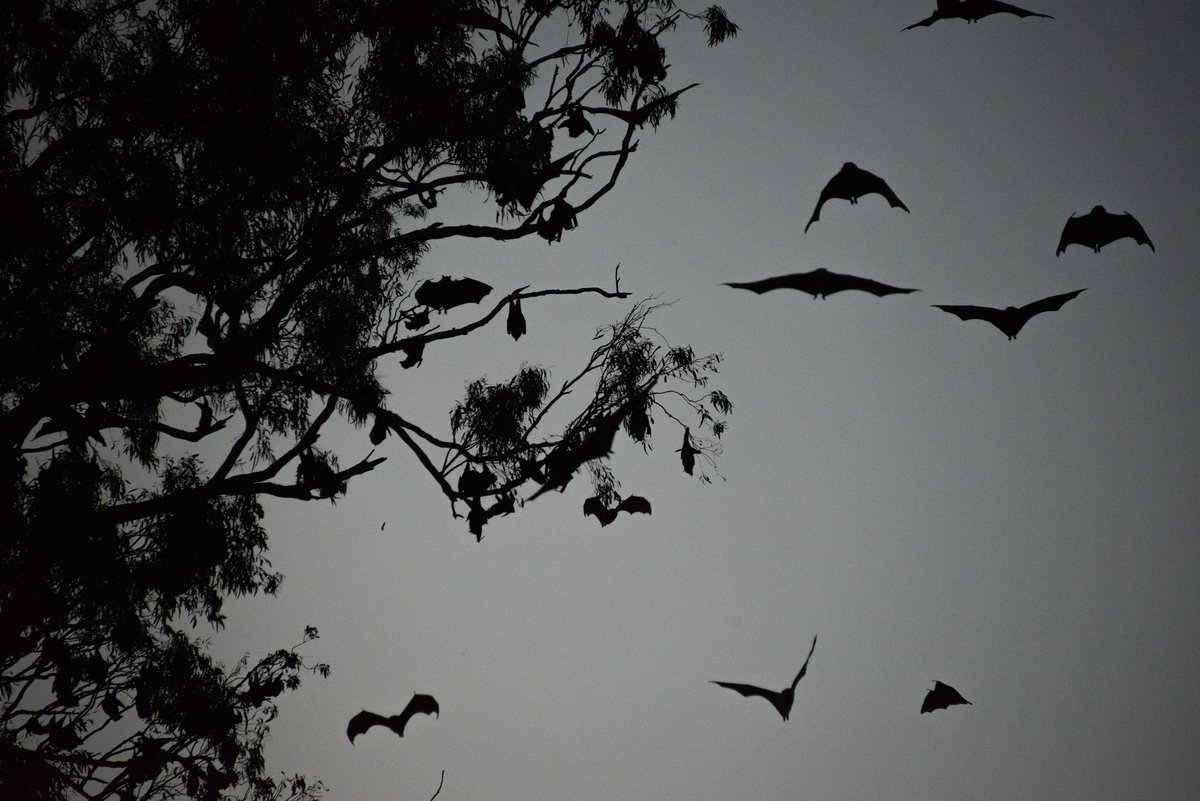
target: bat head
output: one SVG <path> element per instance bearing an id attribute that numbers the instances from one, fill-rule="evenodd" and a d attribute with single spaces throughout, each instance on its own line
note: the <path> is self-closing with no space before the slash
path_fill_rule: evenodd
<path id="1" fill-rule="evenodd" d="M 1106 210 L 1102 205 L 1094 206 L 1090 213 L 1095 215 L 1096 214 L 1101 215 L 1108 214 Z"/>

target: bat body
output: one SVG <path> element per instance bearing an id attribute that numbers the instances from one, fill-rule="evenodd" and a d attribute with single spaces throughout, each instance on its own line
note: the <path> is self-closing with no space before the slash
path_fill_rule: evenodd
<path id="1" fill-rule="evenodd" d="M 588 134 L 595 134 L 594 130 L 581 108 L 575 107 L 568 112 L 565 120 L 558 125 L 559 128 L 566 128 L 570 137 L 573 138 L 577 137 L 586 131 Z"/>
<path id="2" fill-rule="evenodd" d="M 1053 18 L 1052 16 L 1027 10 L 998 0 L 938 0 L 936 10 L 928 17 L 903 29 L 907 30 L 917 27 L 926 27 L 944 19 L 963 19 L 970 23 L 977 22 L 981 18 L 998 13 L 1008 13 L 1022 18 L 1031 17 Z"/>
<path id="3" fill-rule="evenodd" d="M 731 287 L 746 289 L 759 294 L 779 289 L 795 289 L 823 299 L 829 295 L 848 290 L 857 290 L 866 292 L 882 297 L 890 294 L 911 293 L 919 290 L 908 288 L 900 288 L 884 284 L 873 280 L 851 275 L 835 273 L 822 268 L 805 273 L 796 273 L 748 282 L 731 282 L 724 284 Z"/>
<path id="4" fill-rule="evenodd" d="M 679 451 L 681 455 L 681 460 L 683 468 L 688 475 L 694 475 L 695 457 L 700 451 L 693 446 L 690 439 L 690 430 L 685 427 L 682 445 Z"/>
<path id="5" fill-rule="evenodd" d="M 627 497 L 619 502 L 616 507 L 610 509 L 604 505 L 597 496 L 591 496 L 584 501 L 583 508 L 583 516 L 592 515 L 599 520 L 602 527 L 606 526 L 615 520 L 619 512 L 652 514 L 651 503 L 644 497 L 635 495 Z"/>
<path id="6" fill-rule="evenodd" d="M 1069 244 L 1079 244 L 1091 248 L 1098 253 L 1102 247 L 1122 238 L 1132 238 L 1140 245 L 1147 245 L 1154 251 L 1154 247 L 1141 224 L 1130 213 L 1116 214 L 1107 212 L 1103 206 L 1096 206 L 1087 214 L 1080 216 L 1071 215 L 1064 226 L 1056 252 L 1056 256 L 1060 256 Z"/>
<path id="7" fill-rule="evenodd" d="M 868 194 L 880 194 L 888 201 L 891 207 L 910 211 L 881 177 L 857 167 L 853 162 L 846 162 L 839 171 L 825 186 L 822 190 L 812 216 L 805 227 L 805 233 L 813 222 L 817 221 L 822 207 L 829 199 L 847 199 L 852 204 L 857 204 L 859 198 Z"/>
<path id="8" fill-rule="evenodd" d="M 962 704 L 973 705 L 968 701 L 953 687 L 936 680 L 934 688 L 927 693 L 920 710 L 921 714 Z"/>
<path id="9" fill-rule="evenodd" d="M 506 326 L 507 333 L 516 341 L 527 332 L 527 328 L 526 321 L 521 308 L 520 298 L 517 298 L 510 302 Z"/>
<path id="10" fill-rule="evenodd" d="M 376 725 L 382 725 L 393 731 L 397 736 L 402 737 L 408 721 L 417 713 L 439 715 L 440 711 L 437 701 L 431 695 L 415 694 L 404 709 L 399 715 L 385 716 L 370 712 L 364 709 L 350 719 L 347 730 L 347 735 L 352 745 L 356 737 Z"/>
<path id="11" fill-rule="evenodd" d="M 746 697 L 756 696 L 763 697 L 772 704 L 781 715 L 784 721 L 787 721 L 794 702 L 796 685 L 805 675 L 818 638 L 815 636 L 807 658 L 790 686 L 781 691 L 772 691 L 752 685 L 715 681 L 710 683 L 733 690 Z"/>
<path id="12" fill-rule="evenodd" d="M 493 290 L 491 286 L 471 278 L 453 279 L 443 275 L 440 279 L 426 281 L 415 292 L 415 301 L 430 308 L 443 312 L 451 308 L 469 303 L 477 303 Z"/>
<path id="13" fill-rule="evenodd" d="M 1083 292 L 1085 288 L 1075 291 L 1049 297 L 1018 307 L 1009 306 L 1004 309 L 967 305 L 934 305 L 934 307 L 958 316 L 962 320 L 980 319 L 990 323 L 1007 335 L 1009 340 L 1015 339 L 1018 333 L 1030 319 L 1040 313 L 1059 310 L 1063 305 Z"/>

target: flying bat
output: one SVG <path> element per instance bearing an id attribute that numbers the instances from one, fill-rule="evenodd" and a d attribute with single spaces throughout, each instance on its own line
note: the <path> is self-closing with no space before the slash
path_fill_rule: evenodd
<path id="1" fill-rule="evenodd" d="M 527 330 L 526 321 L 521 308 L 520 298 L 517 298 L 509 303 L 509 311 L 506 323 L 506 328 L 507 332 L 515 341 L 525 334 Z"/>
<path id="2" fill-rule="evenodd" d="M 919 290 L 908 288 L 899 288 L 869 279 L 851 275 L 835 273 L 822 268 L 805 273 L 796 273 L 748 282 L 728 282 L 723 285 L 750 290 L 759 294 L 779 289 L 794 289 L 825 299 L 828 295 L 847 290 L 857 290 L 866 292 L 882 297 L 890 294 L 911 293 Z"/>
<path id="3" fill-rule="evenodd" d="M 822 189 L 815 209 L 804 230 L 806 232 L 813 222 L 817 221 L 822 207 L 828 200 L 836 198 L 849 200 L 851 204 L 857 204 L 859 198 L 868 194 L 880 194 L 888 201 L 891 207 L 910 211 L 881 177 L 857 167 L 853 162 L 846 162 L 839 171 Z"/>
<path id="4" fill-rule="evenodd" d="M 1069 244 L 1078 244 L 1090 247 L 1097 253 L 1107 244 L 1126 237 L 1132 238 L 1140 245 L 1147 245 L 1154 251 L 1154 246 L 1140 223 L 1130 213 L 1116 214 L 1107 212 L 1103 206 L 1095 206 L 1089 213 L 1078 217 L 1072 214 L 1064 226 L 1055 256 L 1060 256 Z"/>
<path id="5" fill-rule="evenodd" d="M 970 23 L 975 22 L 984 17 L 999 13 L 1009 13 L 1023 18 L 1032 17 L 1054 18 L 1049 15 L 1026 10 L 998 0 L 937 0 L 937 7 L 929 17 L 906 27 L 902 30 L 908 30 L 916 27 L 929 26 L 940 20 L 947 19 L 963 19 Z"/>
<path id="6" fill-rule="evenodd" d="M 454 279 L 444 276 L 437 280 L 428 280 L 416 289 L 415 298 L 417 302 L 430 308 L 443 312 L 451 308 L 469 303 L 477 303 L 492 291 L 492 286 L 471 278 Z"/>
<path id="7" fill-rule="evenodd" d="M 385 716 L 370 712 L 364 709 L 350 719 L 347 730 L 348 738 L 353 746 L 356 736 L 364 733 L 376 725 L 383 725 L 390 729 L 399 737 L 403 737 L 406 724 L 416 714 L 421 713 L 426 714 L 439 715 L 440 711 L 437 701 L 431 696 L 426 694 L 415 694 L 400 714 L 392 716 Z"/>
<path id="8" fill-rule="evenodd" d="M 597 496 L 591 496 L 584 501 L 583 508 L 583 516 L 592 515 L 599 520 L 602 527 L 606 526 L 616 519 L 618 512 L 652 514 L 651 503 L 645 497 L 633 495 L 626 498 L 619 502 L 616 507 L 610 509 L 603 504 Z"/>
<path id="9" fill-rule="evenodd" d="M 934 307 L 958 316 L 962 320 L 980 319 L 989 322 L 1006 334 L 1009 340 L 1014 340 L 1018 333 L 1031 318 L 1041 313 L 1060 310 L 1063 305 L 1083 292 L 1087 288 L 1049 297 L 1033 302 L 1021 307 L 1010 306 L 1003 309 L 969 305 L 934 305 Z"/>
<path id="10" fill-rule="evenodd" d="M 796 685 L 806 674 L 809 662 L 815 647 L 817 638 L 815 635 L 809 654 L 792 683 L 790 687 L 778 692 L 757 687 L 752 685 L 716 681 L 710 682 L 726 688 L 731 689 L 746 697 L 761 696 L 770 702 L 782 716 L 783 720 L 787 721 L 794 702 Z"/>
<path id="11" fill-rule="evenodd" d="M 922 714 L 949 707 L 949 706 L 962 704 L 973 705 L 968 701 L 953 687 L 936 680 L 934 688 L 927 693 L 920 710 Z"/>

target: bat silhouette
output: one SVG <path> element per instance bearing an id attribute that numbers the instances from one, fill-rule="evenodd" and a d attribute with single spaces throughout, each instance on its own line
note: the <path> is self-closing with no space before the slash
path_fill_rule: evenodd
<path id="1" fill-rule="evenodd" d="M 527 332 L 527 328 L 526 321 L 521 308 L 520 298 L 517 298 L 510 302 L 506 326 L 507 333 L 516 341 Z"/>
<path id="2" fill-rule="evenodd" d="M 867 292 L 880 297 L 898 293 L 911 293 L 920 290 L 890 286 L 873 280 L 851 275 L 835 273 L 822 268 L 805 273 L 796 273 L 748 282 L 728 282 L 723 285 L 750 290 L 759 294 L 779 289 L 793 289 L 805 292 L 815 297 L 825 299 L 828 295 L 847 290 L 857 290 Z"/>
<path id="3" fill-rule="evenodd" d="M 1018 307 L 1009 306 L 1003 309 L 969 305 L 934 305 L 934 307 L 958 316 L 962 320 L 980 319 L 990 323 L 1006 334 L 1009 340 L 1014 340 L 1018 333 L 1031 318 L 1041 313 L 1060 310 L 1063 305 L 1083 292 L 1087 288 L 1049 297 Z"/>
<path id="4" fill-rule="evenodd" d="M 717 681 L 710 682 L 735 691 L 746 697 L 761 696 L 771 703 L 781 715 L 784 721 L 788 720 L 795 696 L 795 690 L 798 683 L 806 674 L 808 665 L 816 645 L 817 637 L 815 636 L 808 656 L 797 674 L 790 687 L 777 692 L 750 685 Z"/>
<path id="5" fill-rule="evenodd" d="M 839 171 L 822 189 L 815 209 L 804 230 L 806 232 L 813 222 L 817 221 L 822 207 L 828 200 L 835 198 L 849 200 L 851 204 L 857 204 L 859 198 L 868 194 L 881 194 L 893 208 L 898 207 L 909 213 L 909 210 L 882 178 L 858 167 L 853 162 L 846 162 Z"/>
<path id="6" fill-rule="evenodd" d="M 391 716 L 383 716 L 364 709 L 350 719 L 347 730 L 347 735 L 352 745 L 357 736 L 366 732 L 375 725 L 382 725 L 390 729 L 399 737 L 403 737 L 405 728 L 409 720 L 417 713 L 437 715 L 441 712 L 437 702 L 432 696 L 425 694 L 415 694 L 400 714 Z"/>
<path id="7" fill-rule="evenodd" d="M 936 680 L 934 688 L 927 693 L 920 710 L 922 714 L 949 707 L 949 706 L 962 704 L 973 705 L 968 701 L 953 687 Z"/>
<path id="8" fill-rule="evenodd" d="M 426 281 L 415 292 L 415 301 L 430 308 L 443 312 L 451 308 L 469 303 L 477 303 L 490 293 L 493 287 L 471 278 L 453 279 L 443 275 L 440 279 Z"/>
<path id="9" fill-rule="evenodd" d="M 947 19 L 963 19 L 970 23 L 975 22 L 984 17 L 999 13 L 1009 13 L 1023 18 L 1032 17 L 1054 18 L 1049 15 L 1026 10 L 998 0 L 937 0 L 937 7 L 929 17 L 906 27 L 902 30 L 908 30 L 916 27 L 929 26 L 940 20 Z"/>
<path id="10" fill-rule="evenodd" d="M 616 519 L 618 512 L 652 514 L 651 503 L 643 496 L 629 496 L 618 503 L 616 507 L 610 509 L 603 504 L 597 496 L 591 496 L 584 501 L 583 508 L 583 516 L 594 515 L 598 520 L 603 528 Z"/>
<path id="11" fill-rule="evenodd" d="M 594 134 L 594 130 L 581 108 L 575 106 L 567 114 L 566 119 L 557 126 L 560 128 L 567 128 L 568 133 L 571 138 L 575 138 L 585 132 Z"/>
<path id="12" fill-rule="evenodd" d="M 695 457 L 700 451 L 693 446 L 690 439 L 690 432 L 689 428 L 685 427 L 682 445 L 678 452 L 681 454 L 681 461 L 685 472 L 689 475 L 694 475 Z"/>
<path id="13" fill-rule="evenodd" d="M 1069 244 L 1079 244 L 1091 248 L 1098 253 L 1102 247 L 1115 241 L 1127 237 L 1132 238 L 1140 245 L 1147 245 L 1154 251 L 1154 247 L 1141 224 L 1130 213 L 1116 214 L 1107 212 L 1103 206 L 1095 206 L 1089 213 L 1078 217 L 1072 214 L 1064 226 L 1055 256 L 1060 256 Z"/>

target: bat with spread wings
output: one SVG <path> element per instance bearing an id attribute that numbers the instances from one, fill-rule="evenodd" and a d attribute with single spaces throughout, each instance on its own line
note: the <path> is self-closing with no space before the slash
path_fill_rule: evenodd
<path id="1" fill-rule="evenodd" d="M 1070 244 L 1077 244 L 1092 248 L 1097 254 L 1102 247 L 1123 238 L 1132 238 L 1140 245 L 1147 245 L 1154 251 L 1154 246 L 1140 223 L 1130 213 L 1114 214 L 1106 211 L 1103 206 L 1096 206 L 1087 214 L 1079 216 L 1071 215 L 1064 226 L 1056 252 L 1056 256 L 1060 256 Z"/>
<path id="2" fill-rule="evenodd" d="M 963 19 L 970 23 L 977 22 L 981 18 L 998 13 L 1008 13 L 1022 18 L 1031 17 L 1053 18 L 1052 16 L 1027 10 L 998 0 L 937 0 L 937 7 L 929 17 L 906 27 L 902 30 L 908 30 L 916 27 L 929 26 L 943 19 Z"/>
<path id="3" fill-rule="evenodd" d="M 472 278 L 453 279 L 443 275 L 440 279 L 426 281 L 413 293 L 417 303 L 442 312 L 454 307 L 470 303 L 477 303 L 493 290 L 491 286 Z"/>
<path id="4" fill-rule="evenodd" d="M 622 500 L 613 508 L 606 507 L 597 496 L 592 496 L 584 500 L 583 509 L 584 516 L 593 515 L 598 519 L 603 528 L 615 520 L 619 512 L 652 514 L 651 503 L 643 496 L 632 495 Z"/>
<path id="5" fill-rule="evenodd" d="M 818 638 L 815 636 L 807 658 L 790 686 L 780 691 L 775 691 L 762 688 L 753 685 L 715 681 L 710 682 L 735 691 L 746 697 L 757 696 L 763 697 L 772 704 L 781 715 L 784 721 L 787 721 L 794 702 L 796 686 L 805 675 Z"/>
<path id="6" fill-rule="evenodd" d="M 817 221 L 822 207 L 830 199 L 844 199 L 856 205 L 860 197 L 869 194 L 880 194 L 888 201 L 891 207 L 910 211 L 882 178 L 858 167 L 853 162 L 846 162 L 821 191 L 817 205 L 804 230 L 806 232 L 813 222 Z"/>
<path id="7" fill-rule="evenodd" d="M 934 307 L 958 316 L 962 320 L 980 319 L 990 323 L 1007 335 L 1009 340 L 1014 340 L 1019 332 L 1031 318 L 1041 313 L 1060 310 L 1063 305 L 1083 292 L 1086 288 L 1045 298 L 1020 307 L 1009 306 L 1003 309 L 969 305 L 934 305 Z"/>
<path id="8" fill-rule="evenodd" d="M 403 737 L 405 728 L 409 720 L 417 713 L 439 716 L 440 710 L 437 702 L 432 696 L 425 694 L 415 694 L 404 709 L 399 715 L 383 716 L 364 709 L 350 719 L 347 730 L 347 735 L 352 745 L 356 737 L 376 725 L 382 725 L 388 728 L 398 736 Z"/>
<path id="9" fill-rule="evenodd" d="M 832 272 L 822 268 L 805 273 L 796 273 L 748 282 L 728 282 L 723 285 L 750 290 L 758 294 L 780 289 L 793 289 L 808 293 L 815 298 L 825 299 L 829 295 L 842 291 L 855 290 L 866 292 L 880 297 L 892 294 L 916 292 L 920 290 L 909 288 L 900 288 L 862 277 Z"/>
<path id="10" fill-rule="evenodd" d="M 962 696 L 956 689 L 935 679 L 935 687 L 927 693 L 920 710 L 922 714 L 960 704 L 973 705 Z"/>

